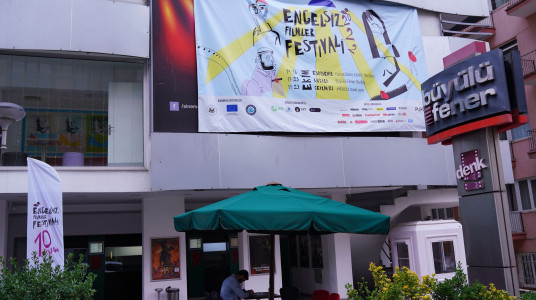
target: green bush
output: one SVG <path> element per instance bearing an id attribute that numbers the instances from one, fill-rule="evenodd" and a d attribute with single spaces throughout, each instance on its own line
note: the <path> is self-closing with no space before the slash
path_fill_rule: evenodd
<path id="1" fill-rule="evenodd" d="M 526 300 L 536 300 L 536 293 L 534 292 L 525 292 L 527 293 L 522 293 L 519 298 L 519 299 Z"/>
<path id="2" fill-rule="evenodd" d="M 377 266 L 372 262 L 369 269 L 374 280 L 374 286 L 369 288 L 368 283 L 364 281 L 356 283 L 355 288 L 350 284 L 346 284 L 348 300 L 395 300 L 418 299 L 451 300 L 500 300 L 515 299 L 515 297 L 509 295 L 506 291 L 496 289 L 493 284 L 486 286 L 477 282 L 469 284 L 467 278 L 460 264 L 457 265 L 454 277 L 439 283 L 434 277 L 435 273 L 431 276 L 426 275 L 421 278 L 414 272 L 405 267 L 401 269 L 397 268 L 392 276 L 388 276 L 381 266 Z M 525 294 L 519 299 L 528 300 L 536 300 L 536 294 L 524 296 Z"/>
<path id="3" fill-rule="evenodd" d="M 45 300 L 68 299 L 91 299 L 96 290 L 92 288 L 96 275 L 91 273 L 87 274 L 87 266 L 82 263 L 83 258 L 82 254 L 77 262 L 73 262 L 73 255 L 70 254 L 63 269 L 58 266 L 52 267 L 52 257 L 43 252 L 42 261 L 37 258 L 35 251 L 31 260 L 33 264 L 27 258 L 22 266 L 18 266 L 14 258 L 10 259 L 11 268 L 8 268 L 8 263 L 0 256 L 0 299 L 34 299 Z"/>
<path id="4" fill-rule="evenodd" d="M 512 299 L 506 291 L 496 289 L 494 285 L 490 283 L 489 287 L 477 282 L 469 285 L 466 274 L 464 273 L 460 263 L 456 267 L 455 275 L 450 279 L 446 279 L 442 282 L 438 283 L 432 293 L 432 298 L 435 300 L 483 300 L 488 299 L 492 300 L 497 299 L 499 300 L 504 299 Z"/>

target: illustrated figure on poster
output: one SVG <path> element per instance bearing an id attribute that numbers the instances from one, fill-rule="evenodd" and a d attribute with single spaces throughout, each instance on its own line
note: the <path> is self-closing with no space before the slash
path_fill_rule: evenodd
<path id="1" fill-rule="evenodd" d="M 244 81 L 242 85 L 241 91 L 243 95 L 254 96 L 273 96 L 272 91 L 278 94 L 283 94 L 283 88 L 279 78 L 276 78 L 276 69 L 273 56 L 273 51 L 265 47 L 257 49 L 257 56 L 255 60 L 256 66 L 251 78 Z"/>
<path id="2" fill-rule="evenodd" d="M 171 252 L 174 248 L 174 246 L 170 244 L 169 246 L 165 240 L 161 240 L 163 241 L 160 241 L 161 246 L 160 261 L 160 266 L 172 265 L 171 264 Z"/>
<path id="3" fill-rule="evenodd" d="M 93 133 L 98 134 L 103 134 L 105 130 L 104 127 L 103 120 L 99 118 L 94 118 L 93 123 L 93 125 L 92 130 L 93 128 Z"/>
<path id="4" fill-rule="evenodd" d="M 382 90 L 380 94 L 372 97 L 372 100 L 387 100 L 398 96 L 408 91 L 408 84 L 411 84 L 411 80 L 401 71 L 398 60 L 400 54 L 397 48 L 391 41 L 384 22 L 378 14 L 372 10 L 366 10 L 362 15 L 366 33 L 370 49 L 373 59 L 380 59 L 384 60 L 381 74 L 374 74 Z M 388 51 L 387 55 L 379 50 L 375 40 L 375 38 L 388 47 Z M 410 50 L 408 54 L 412 62 L 415 62 L 415 56 Z M 394 60 L 394 66 L 389 60 L 390 57 Z M 412 67 L 412 72 L 416 70 Z"/>
<path id="5" fill-rule="evenodd" d="M 233 91 L 235 95 L 240 95 L 240 88 L 230 67 L 228 63 L 222 56 L 212 49 L 209 48 L 196 43 L 196 47 L 197 49 L 196 54 L 201 57 L 203 57 L 221 66 L 224 70 L 229 82 L 230 86 Z"/>
<path id="6" fill-rule="evenodd" d="M 257 42 L 262 39 L 266 46 L 277 45 L 281 45 L 280 37 L 279 33 L 273 31 L 271 25 L 265 21 L 268 14 L 268 4 L 266 0 L 249 0 L 249 4 L 248 8 L 252 16 L 255 23 L 255 27 L 253 31 L 253 46 Z"/>
<path id="7" fill-rule="evenodd" d="M 36 120 L 36 131 L 39 133 L 45 133 L 49 132 L 50 128 L 49 124 L 47 119 L 44 119 L 40 117 L 37 117 Z"/>
<path id="8" fill-rule="evenodd" d="M 68 117 L 66 117 L 65 131 L 68 133 L 72 134 L 76 134 L 79 130 L 79 128 L 76 122 L 76 120 L 72 120 Z"/>

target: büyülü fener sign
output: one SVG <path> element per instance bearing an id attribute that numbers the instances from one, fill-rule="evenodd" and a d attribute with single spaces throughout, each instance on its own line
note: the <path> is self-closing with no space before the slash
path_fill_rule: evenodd
<path id="1" fill-rule="evenodd" d="M 430 136 L 465 123 L 504 113 L 509 113 L 511 109 L 508 92 L 503 55 L 501 49 L 496 49 L 458 63 L 433 76 L 422 84 L 422 95 L 427 135 Z"/>

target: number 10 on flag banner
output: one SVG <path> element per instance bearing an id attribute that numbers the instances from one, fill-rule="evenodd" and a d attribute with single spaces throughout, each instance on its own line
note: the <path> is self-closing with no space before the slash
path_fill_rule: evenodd
<path id="1" fill-rule="evenodd" d="M 44 252 L 52 257 L 53 264 L 63 266 L 64 262 L 63 227 L 63 213 L 61 182 L 57 173 L 52 167 L 45 163 L 34 159 L 28 158 L 28 192 L 27 237 L 27 258 L 31 260 L 34 251 L 40 259 Z"/>

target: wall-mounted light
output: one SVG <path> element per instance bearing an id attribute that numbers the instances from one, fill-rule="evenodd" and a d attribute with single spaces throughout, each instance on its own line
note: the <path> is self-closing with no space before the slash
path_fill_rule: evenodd
<path id="1" fill-rule="evenodd" d="M 1 140 L 0 149 L 6 149 L 7 134 L 8 128 L 13 122 L 19 121 L 25 117 L 25 110 L 20 106 L 16 104 L 5 102 L 0 102 L 0 126 L 2 129 L 2 133 Z"/>

